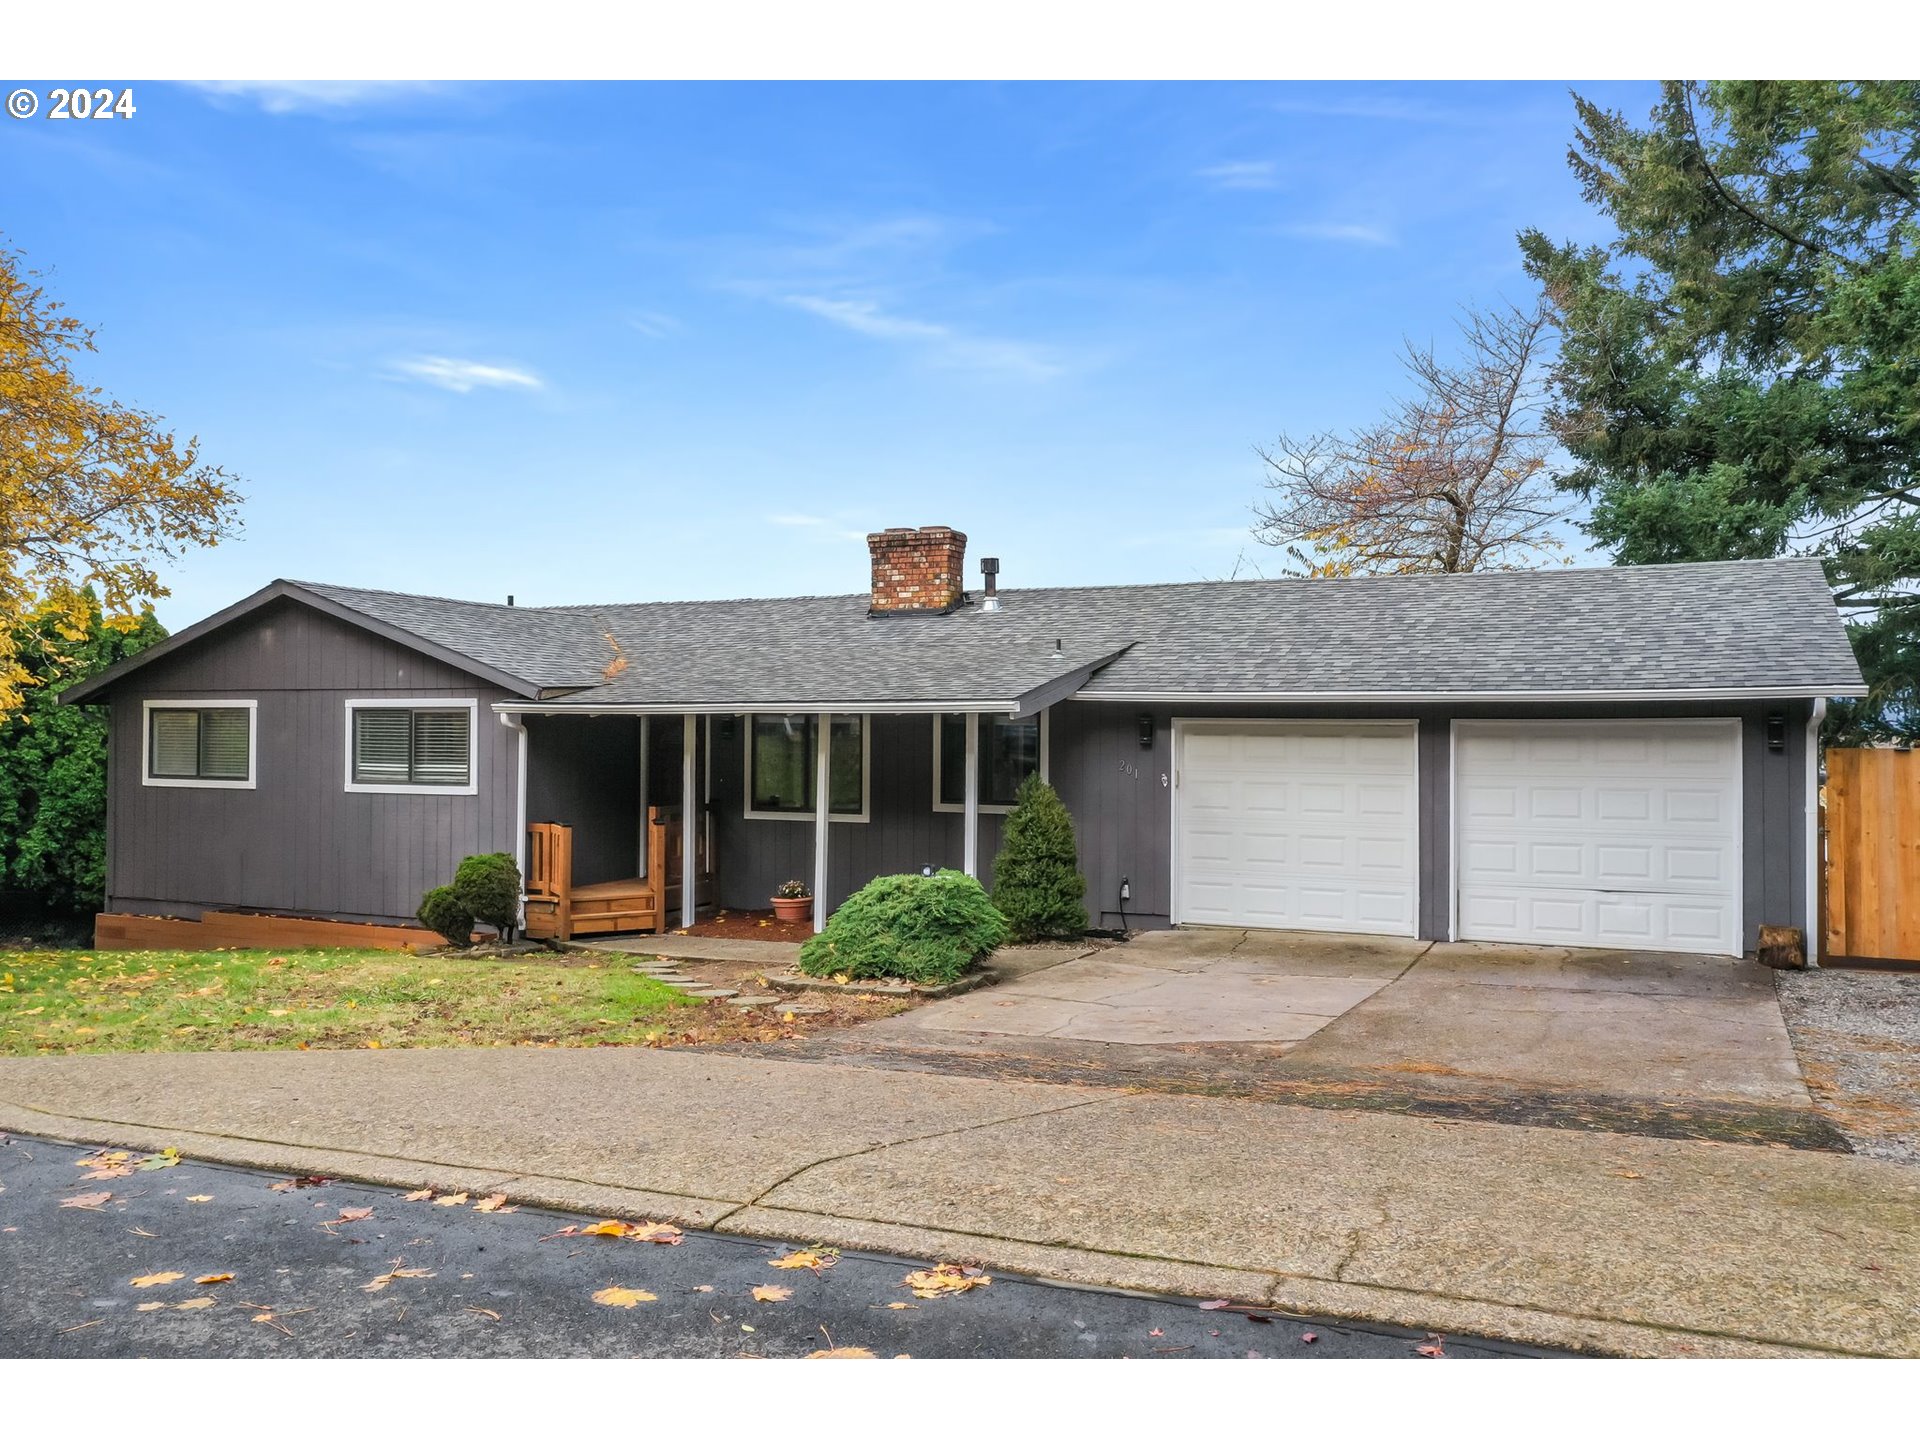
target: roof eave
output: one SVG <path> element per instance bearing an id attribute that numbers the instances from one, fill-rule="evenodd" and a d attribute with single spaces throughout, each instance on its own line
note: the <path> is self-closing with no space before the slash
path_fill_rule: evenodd
<path id="1" fill-rule="evenodd" d="M 1215 692 L 1192 690 L 1079 691 L 1072 698 L 1088 701 L 1120 703 L 1266 704 L 1277 703 L 1420 703 L 1523 702 L 1527 703 L 1692 701 L 1839 698 L 1862 698 L 1870 694 L 1865 684 L 1846 686 L 1815 685 L 1679 688 L 1604 691 L 1565 689 L 1529 691 L 1265 691 Z"/>
<path id="2" fill-rule="evenodd" d="M 56 698 L 62 704 L 86 703 L 125 680 L 131 673 L 208 635 L 280 598 L 292 599 L 349 624 L 425 654 L 514 693 L 530 697 L 540 693 L 536 684 L 343 604 L 292 581 L 276 580 L 235 604 L 173 634 L 153 646 L 59 692 Z"/>

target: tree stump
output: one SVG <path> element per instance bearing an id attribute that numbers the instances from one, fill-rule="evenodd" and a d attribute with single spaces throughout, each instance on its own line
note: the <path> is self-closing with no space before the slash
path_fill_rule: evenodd
<path id="1" fill-rule="evenodd" d="M 1774 969 L 1805 969 L 1807 964 L 1806 949 L 1803 932 L 1795 927 L 1761 925 L 1759 932 L 1757 958 L 1759 963 Z"/>

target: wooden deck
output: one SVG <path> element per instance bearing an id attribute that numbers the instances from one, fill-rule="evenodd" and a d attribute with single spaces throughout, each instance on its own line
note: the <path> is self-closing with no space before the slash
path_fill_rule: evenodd
<path id="1" fill-rule="evenodd" d="M 569 940 L 580 936 L 638 932 L 662 933 L 678 925 L 681 911 L 682 831 L 678 810 L 655 806 L 648 811 L 648 875 L 576 886 L 572 882 L 572 829 L 566 825 L 530 824 L 524 933 L 531 939 Z M 705 836 L 698 837 L 696 904 L 711 905 L 717 892 L 717 882 Z"/>

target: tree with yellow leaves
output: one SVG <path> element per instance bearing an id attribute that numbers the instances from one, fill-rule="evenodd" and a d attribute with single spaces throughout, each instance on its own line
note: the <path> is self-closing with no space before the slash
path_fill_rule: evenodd
<path id="1" fill-rule="evenodd" d="M 180 443 L 156 416 L 121 405 L 75 377 L 74 359 L 94 349 L 94 333 L 48 296 L 17 252 L 0 250 L 0 714 L 18 707 L 24 687 L 35 682 L 17 647 L 16 633 L 29 617 L 52 618 L 59 633 L 70 641 L 85 638 L 96 598 L 110 623 L 135 626 L 152 600 L 168 593 L 154 568 L 194 547 L 214 545 L 236 531 L 239 496 L 229 473 L 201 462 L 197 438 Z"/>
<path id="2" fill-rule="evenodd" d="M 1320 433 L 1299 440 L 1283 435 L 1272 449 L 1261 449 L 1272 497 L 1256 507 L 1255 538 L 1286 550 L 1295 573 L 1309 577 L 1523 568 L 1563 548 L 1556 529 L 1571 507 L 1557 492 L 1547 465 L 1554 443 L 1539 414 L 1544 380 L 1539 357 L 1548 322 L 1544 311 L 1507 308 L 1468 314 L 1462 324 L 1464 355 L 1444 361 L 1431 349 L 1408 348 L 1403 363 L 1414 384 L 1413 393 L 1376 422 L 1344 434 Z"/>

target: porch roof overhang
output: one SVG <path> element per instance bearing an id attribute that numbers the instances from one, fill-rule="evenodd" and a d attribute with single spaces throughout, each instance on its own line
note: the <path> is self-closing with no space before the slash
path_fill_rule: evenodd
<path id="1" fill-rule="evenodd" d="M 888 714 L 977 713 L 1026 717 L 1077 693 L 1094 673 L 1117 657 L 1126 647 L 1092 653 L 1000 643 L 991 656 L 978 654 L 973 646 L 927 645 L 914 649 L 921 674 L 910 678 L 897 673 L 855 673 L 823 678 L 807 689 L 775 690 L 735 686 L 723 678 L 664 688 L 667 693 L 615 697 L 606 693 L 612 686 L 556 697 L 496 702 L 491 708 L 502 715 L 650 715 L 792 713 Z"/>

